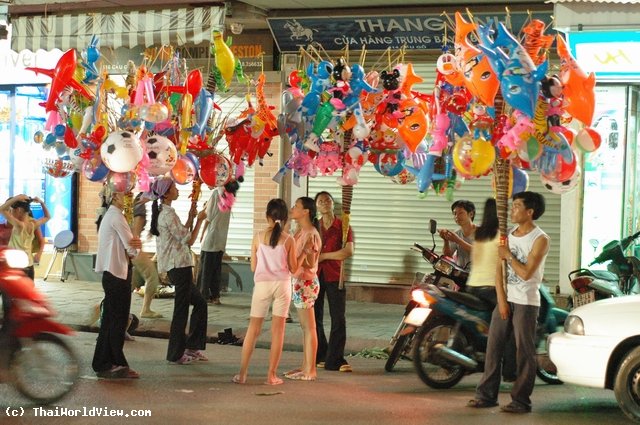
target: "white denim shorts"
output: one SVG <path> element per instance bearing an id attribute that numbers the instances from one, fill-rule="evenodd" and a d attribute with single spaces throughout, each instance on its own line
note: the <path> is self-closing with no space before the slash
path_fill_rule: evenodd
<path id="1" fill-rule="evenodd" d="M 289 307 L 291 300 L 291 284 L 290 280 L 279 280 L 277 281 L 265 281 L 255 282 L 251 304 L 250 317 L 264 318 L 268 313 L 270 305 L 272 307 L 272 316 L 288 317 Z"/>

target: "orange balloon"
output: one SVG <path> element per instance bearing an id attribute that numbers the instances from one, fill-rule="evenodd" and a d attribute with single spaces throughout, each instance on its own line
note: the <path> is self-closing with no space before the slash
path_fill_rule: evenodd
<path id="1" fill-rule="evenodd" d="M 569 114 L 580 121 L 588 127 L 592 124 L 595 108 L 595 74 L 591 73 L 587 75 L 580 67 L 575 59 L 571 54 L 567 45 L 563 37 L 558 33 L 556 37 L 557 43 L 557 50 L 558 54 L 561 59 L 560 72 L 560 78 L 563 84 L 563 94 L 566 104 L 564 109 Z"/>
<path id="2" fill-rule="evenodd" d="M 415 152 L 416 149 L 426 135 L 428 129 L 426 116 L 422 108 L 412 99 L 406 99 L 400 103 L 400 110 L 406 115 L 402 120 L 401 118 L 398 128 L 398 133 L 411 152 Z"/>

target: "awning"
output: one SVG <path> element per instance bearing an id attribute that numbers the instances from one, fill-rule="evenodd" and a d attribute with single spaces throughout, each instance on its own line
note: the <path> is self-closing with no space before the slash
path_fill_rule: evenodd
<path id="1" fill-rule="evenodd" d="M 638 29 L 638 24 L 640 21 L 640 2 L 637 0 L 547 0 L 547 3 L 554 3 L 554 29 L 565 32 L 588 30 L 613 30 Z"/>
<path id="2" fill-rule="evenodd" d="M 112 48 L 141 46 L 198 44 L 210 40 L 212 30 L 223 30 L 225 14 L 222 7 L 202 7 L 108 13 L 91 13 L 72 15 L 22 16 L 12 19 L 12 27 L 11 48 L 18 52 L 24 49 L 35 51 L 39 49 L 50 50 L 56 48 L 66 51 L 71 48 L 84 49 L 90 42 L 93 35 L 99 36 L 99 46 Z"/>

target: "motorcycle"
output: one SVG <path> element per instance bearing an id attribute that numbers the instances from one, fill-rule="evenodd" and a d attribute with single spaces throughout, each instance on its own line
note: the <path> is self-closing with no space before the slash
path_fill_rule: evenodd
<path id="1" fill-rule="evenodd" d="M 10 382 L 22 395 L 39 404 L 48 404 L 59 400 L 72 390 L 76 383 L 79 375 L 79 365 L 77 357 L 70 347 L 59 335 L 70 335 L 74 333 L 72 329 L 53 320 L 54 313 L 41 293 L 36 289 L 33 281 L 21 270 L 29 264 L 26 254 L 22 251 L 0 247 L 0 291 L 2 295 L 3 319 L 0 331 L 0 382 Z"/>
<path id="2" fill-rule="evenodd" d="M 457 384 L 466 374 L 483 371 L 488 334 L 492 312 L 495 306 L 471 294 L 461 291 L 456 291 L 430 284 L 424 289 L 415 289 L 412 294 L 413 300 L 421 306 L 412 310 L 405 320 L 407 324 L 419 327 L 414 336 L 412 356 L 415 368 L 422 381 L 432 388 L 441 389 L 449 388 Z M 568 313 L 556 306 L 553 298 L 545 286 L 541 285 L 541 305 L 539 314 L 536 339 L 538 350 L 538 364 L 537 375 L 544 381 L 550 384 L 562 384 L 556 374 L 555 366 L 549 360 L 546 346 L 547 336 L 564 323 Z"/>
<path id="3" fill-rule="evenodd" d="M 435 220 L 430 220 L 430 232 L 432 237 L 433 245 L 432 249 L 426 249 L 416 242 L 411 249 L 420 253 L 425 261 L 433 265 L 434 272 L 427 275 L 421 273 L 417 273 L 411 288 L 411 294 L 415 289 L 424 288 L 431 284 L 455 290 L 465 286 L 468 275 L 468 271 L 459 267 L 452 259 L 435 253 L 436 244 L 435 239 L 436 228 L 437 224 Z M 420 304 L 411 298 L 405 308 L 404 314 L 399 325 L 391 339 L 388 347 L 389 357 L 385 365 L 385 371 L 391 372 L 401 357 L 409 358 L 412 346 L 413 339 L 418 326 L 412 325 L 406 322 L 406 319 L 416 307 Z"/>
<path id="4" fill-rule="evenodd" d="M 638 290 L 636 286 L 640 277 L 640 260 L 634 256 L 625 256 L 624 253 L 634 240 L 640 236 L 639 231 L 619 241 L 615 240 L 606 244 L 598 256 L 590 263 L 588 267 L 610 261 L 606 270 L 595 270 L 582 268 L 571 271 L 568 276 L 574 292 L 572 296 L 573 308 L 606 298 L 617 297 L 634 293 Z"/>

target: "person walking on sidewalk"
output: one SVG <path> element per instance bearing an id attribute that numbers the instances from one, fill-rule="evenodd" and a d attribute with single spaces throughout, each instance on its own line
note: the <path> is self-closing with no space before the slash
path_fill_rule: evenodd
<path id="1" fill-rule="evenodd" d="M 28 265 L 24 270 L 27 275 L 33 280 L 35 276 L 34 267 L 33 244 L 37 229 L 44 224 L 50 219 L 50 214 L 44 202 L 39 197 L 31 198 L 23 193 L 10 198 L 0 207 L 0 214 L 4 216 L 9 224 L 12 226 L 8 247 L 24 251 L 27 255 L 28 259 Z M 36 220 L 30 214 L 31 211 L 30 206 L 30 202 L 38 202 L 42 207 L 44 213 L 43 217 Z"/>
<path id="2" fill-rule="evenodd" d="M 499 258 L 507 261 L 507 290 L 506 295 L 501 281 L 496 281 L 497 298 L 498 304 L 492 314 L 487 345 L 484 373 L 476 389 L 476 397 L 468 402 L 467 406 L 477 408 L 496 407 L 500 384 L 501 362 L 506 344 L 512 329 L 515 337 L 516 347 L 517 376 L 511 391 L 512 402 L 500 408 L 505 413 L 527 413 L 531 411 L 531 397 L 536 377 L 536 348 L 535 344 L 537 320 L 540 303 L 539 287 L 543 277 L 545 261 L 549 248 L 549 238 L 534 222 L 545 212 L 545 201 L 543 196 L 534 192 L 524 191 L 512 196 L 511 220 L 516 226 L 508 231 L 508 244 L 499 247 Z M 498 278 L 503 274 L 497 273 Z"/>
<path id="3" fill-rule="evenodd" d="M 284 382 L 276 375 L 283 348 L 286 319 L 291 299 L 291 275 L 297 268 L 297 264 L 294 239 L 284 230 L 288 217 L 288 208 L 283 199 L 273 199 L 268 202 L 266 212 L 267 228 L 256 233 L 253 238 L 252 245 L 251 268 L 254 273 L 254 287 L 251 304 L 249 327 L 245 336 L 242 348 L 241 361 L 239 373 L 232 378 L 232 382 L 242 384 L 246 382 L 250 360 L 270 306 L 272 311 L 270 356 L 266 385 L 278 385 Z"/>
<path id="4" fill-rule="evenodd" d="M 144 281 L 144 292 L 142 308 L 140 315 L 143 318 L 162 318 L 162 314 L 155 312 L 151 310 L 151 303 L 156 293 L 160 281 L 156 265 L 151 259 L 151 254 L 141 251 L 137 257 L 132 260 L 134 277 L 134 281 L 140 279 L 141 276 Z M 133 218 L 132 231 L 135 237 L 140 238 L 147 221 L 146 204 L 149 200 L 142 192 L 135 197 L 133 211 Z"/>
<path id="5" fill-rule="evenodd" d="M 96 258 L 95 272 L 102 273 L 102 284 L 104 291 L 104 295 L 101 324 L 92 362 L 92 366 L 98 377 L 109 379 L 120 378 L 139 378 L 139 374 L 129 367 L 123 351 L 131 301 L 131 259 L 137 255 L 142 246 L 140 239 L 134 236 L 123 214 L 125 194 L 120 192 L 115 192 L 111 185 L 105 183 L 100 194 L 103 205 L 96 222 L 98 230 L 98 248 Z"/>
<path id="6" fill-rule="evenodd" d="M 193 263 L 190 247 L 196 239 L 205 216 L 205 211 L 197 212 L 195 206 L 190 210 L 186 224 L 182 225 L 177 214 L 170 204 L 178 198 L 178 190 L 173 180 L 167 177 L 159 177 L 153 182 L 149 196 L 153 200 L 150 233 L 156 237 L 158 271 L 167 273 L 175 287 L 174 310 L 171 325 L 166 359 L 171 363 L 183 365 L 197 360 L 204 361 L 208 360 L 202 351 L 206 346 L 207 316 L 207 303 L 193 283 Z M 185 337 L 185 331 L 189 317 L 189 305 L 193 305 L 189 326 L 189 333 Z M 189 230 L 197 213 L 197 219 L 193 230 Z"/>
<path id="7" fill-rule="evenodd" d="M 319 294 L 314 306 L 318 344 L 316 359 L 317 367 L 323 367 L 327 370 L 338 370 L 342 372 L 349 372 L 353 370 L 344 357 L 344 353 L 346 341 L 346 289 L 339 286 L 342 262 L 354 255 L 354 234 L 349 226 L 346 241 L 343 242 L 342 221 L 334 215 L 334 200 L 330 193 L 323 191 L 315 195 L 316 206 L 321 216 L 320 232 L 322 241 L 322 247 L 319 259 L 318 275 L 320 286 Z M 323 326 L 324 306 L 324 301 L 325 293 L 328 300 L 331 320 L 331 328 L 328 342 Z"/>
<path id="8" fill-rule="evenodd" d="M 206 234 L 201 246 L 200 263 L 198 274 L 197 285 L 203 296 L 212 304 L 220 305 L 222 261 L 226 246 L 231 214 L 231 208 L 239 187 L 239 182 L 243 181 L 243 177 L 238 177 L 238 180 L 232 180 L 223 186 L 214 189 L 206 206 Z"/>
<path id="9" fill-rule="evenodd" d="M 300 197 L 291 210 L 291 217 L 298 223 L 298 230 L 294 236 L 296 244 L 296 255 L 298 267 L 292 277 L 293 303 L 297 310 L 300 323 L 303 333 L 303 360 L 301 368 L 289 371 L 284 376 L 289 379 L 311 381 L 315 380 L 317 375 L 315 358 L 318 344 L 315 319 L 314 306 L 320 288 L 317 276 L 319 254 L 322 246 L 320 235 L 315 202 L 311 197 Z"/>

